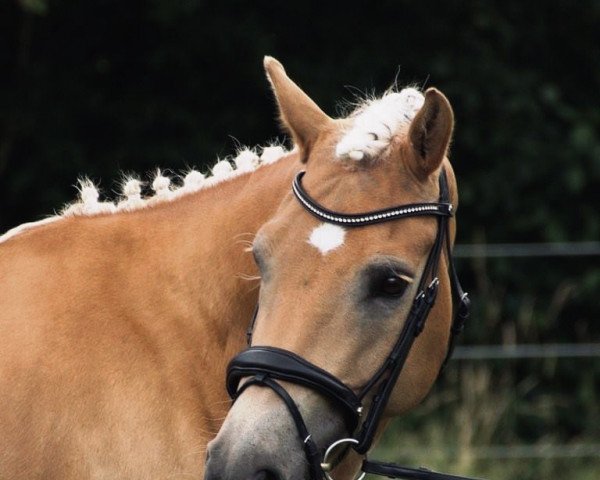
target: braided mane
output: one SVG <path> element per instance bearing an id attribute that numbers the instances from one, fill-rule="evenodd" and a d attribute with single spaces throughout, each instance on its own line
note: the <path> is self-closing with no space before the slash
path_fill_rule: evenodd
<path id="1" fill-rule="evenodd" d="M 0 243 L 5 241 L 27 230 L 73 216 L 90 216 L 137 210 L 161 203 L 173 200 L 187 194 L 193 193 L 255 170 L 261 167 L 275 162 L 288 153 L 281 145 L 271 145 L 260 149 L 260 156 L 255 149 L 240 149 L 235 157 L 220 160 L 210 169 L 210 173 L 206 175 L 197 170 L 192 169 L 184 175 L 173 179 L 157 170 L 150 182 L 153 195 L 143 197 L 142 190 L 144 182 L 134 177 L 125 177 L 121 183 L 121 193 L 116 200 L 101 201 L 98 187 L 89 179 L 84 177 L 79 180 L 77 188 L 79 193 L 78 198 L 73 202 L 67 205 L 57 214 L 39 221 L 22 224 L 8 231 L 0 237 Z"/>
<path id="2" fill-rule="evenodd" d="M 143 196 L 142 187 L 146 183 L 135 177 L 125 177 L 121 183 L 121 193 L 116 200 L 100 200 L 99 188 L 89 179 L 84 177 L 78 181 L 78 198 L 73 202 L 65 206 L 58 214 L 39 221 L 22 224 L 10 230 L 0 237 L 1 243 L 24 231 L 71 216 L 90 216 L 142 209 L 156 204 L 173 200 L 187 194 L 197 192 L 279 160 L 288 152 L 281 145 L 271 145 L 260 149 L 242 149 L 237 152 L 236 156 L 220 160 L 213 166 L 208 175 L 193 169 L 182 176 L 171 179 L 158 169 L 149 183 L 153 192 L 150 196 Z M 398 92 L 390 91 L 379 98 L 369 98 L 362 100 L 347 118 L 352 121 L 344 135 L 336 146 L 335 155 L 342 160 L 358 161 L 368 158 L 374 158 L 388 147 L 393 137 L 412 120 L 423 104 L 424 98 L 422 93 L 414 88 L 405 88 Z"/>

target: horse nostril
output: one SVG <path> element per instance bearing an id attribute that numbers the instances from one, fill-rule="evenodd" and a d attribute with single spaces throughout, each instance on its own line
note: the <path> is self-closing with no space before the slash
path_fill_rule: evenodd
<path id="1" fill-rule="evenodd" d="M 249 476 L 248 480 L 281 480 L 280 476 L 274 472 L 270 470 L 260 470 L 250 477 Z"/>

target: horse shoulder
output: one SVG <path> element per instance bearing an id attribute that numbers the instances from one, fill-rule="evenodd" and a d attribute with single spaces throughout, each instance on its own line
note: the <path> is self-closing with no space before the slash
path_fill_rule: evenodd
<path id="1" fill-rule="evenodd" d="M 0 435 L 3 445 L 13 445 L 0 456 L 0 472 L 8 478 L 79 478 L 126 471 L 135 472 L 135 478 L 149 478 L 161 471 L 197 474 L 202 467 L 209 423 L 204 419 L 203 390 L 199 375 L 194 377 L 194 337 L 182 329 L 170 328 L 168 293 L 163 294 L 152 274 L 161 268 L 161 259 L 130 221 L 108 217 L 68 218 L 23 234 L 0 245 L 0 350 L 4 359 L 0 364 L 0 390 L 9 394 L 0 395 Z M 193 312 L 179 312 L 178 320 L 183 323 Z"/>

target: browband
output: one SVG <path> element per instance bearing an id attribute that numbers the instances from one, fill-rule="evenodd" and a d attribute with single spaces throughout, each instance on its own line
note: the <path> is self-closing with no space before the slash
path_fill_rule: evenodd
<path id="1" fill-rule="evenodd" d="M 392 220 L 403 217 L 436 215 L 441 216 L 452 216 L 453 212 L 453 207 L 451 203 L 444 202 L 432 203 L 420 203 L 408 204 L 357 214 L 345 214 L 329 210 L 321 206 L 310 197 L 303 187 L 301 181 L 306 172 L 302 171 L 295 176 L 292 187 L 294 194 L 304 207 L 313 215 L 326 222 L 352 227 L 364 226 Z"/>

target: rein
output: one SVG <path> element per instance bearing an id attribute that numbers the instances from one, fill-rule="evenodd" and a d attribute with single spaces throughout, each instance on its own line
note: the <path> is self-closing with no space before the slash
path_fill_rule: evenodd
<path id="1" fill-rule="evenodd" d="M 370 380 L 356 393 L 333 375 L 290 351 L 268 346 L 250 347 L 254 324 L 258 313 L 258 304 L 247 335 L 249 348 L 232 359 L 228 367 L 226 384 L 229 395 L 234 399 L 252 384 L 271 388 L 286 405 L 293 419 L 304 447 L 312 480 L 332 479 L 329 473 L 335 466 L 327 459 L 338 445 L 347 443 L 358 453 L 364 455 L 370 449 L 376 431 L 386 406 L 415 340 L 424 329 L 428 315 L 435 302 L 439 286 L 438 272 L 441 255 L 446 250 L 454 307 L 454 315 L 446 357 L 441 368 L 445 367 L 452 354 L 456 337 L 463 329 L 469 315 L 470 299 L 462 289 L 454 266 L 449 235 L 449 219 L 453 214 L 446 175 L 442 168 L 439 180 L 439 201 L 435 203 L 408 204 L 361 214 L 343 214 L 326 209 L 312 199 L 304 189 L 301 182 L 304 172 L 300 172 L 293 181 L 293 191 L 300 204 L 310 213 L 322 221 L 350 227 L 360 227 L 413 216 L 436 216 L 438 224 L 435 242 L 431 249 L 406 321 L 390 354 Z M 374 392 L 369 410 L 356 436 L 335 441 L 322 457 L 318 447 L 312 438 L 299 410 L 292 398 L 277 380 L 299 384 L 317 391 L 341 406 L 349 433 L 355 432 L 359 425 L 363 412 L 363 400 L 370 392 Z M 429 480 L 472 480 L 465 477 L 444 474 L 421 468 L 415 469 L 388 463 L 371 461 L 364 459 L 360 479 L 367 473 L 395 478 Z M 240 381 L 246 377 L 250 378 L 240 387 Z"/>

